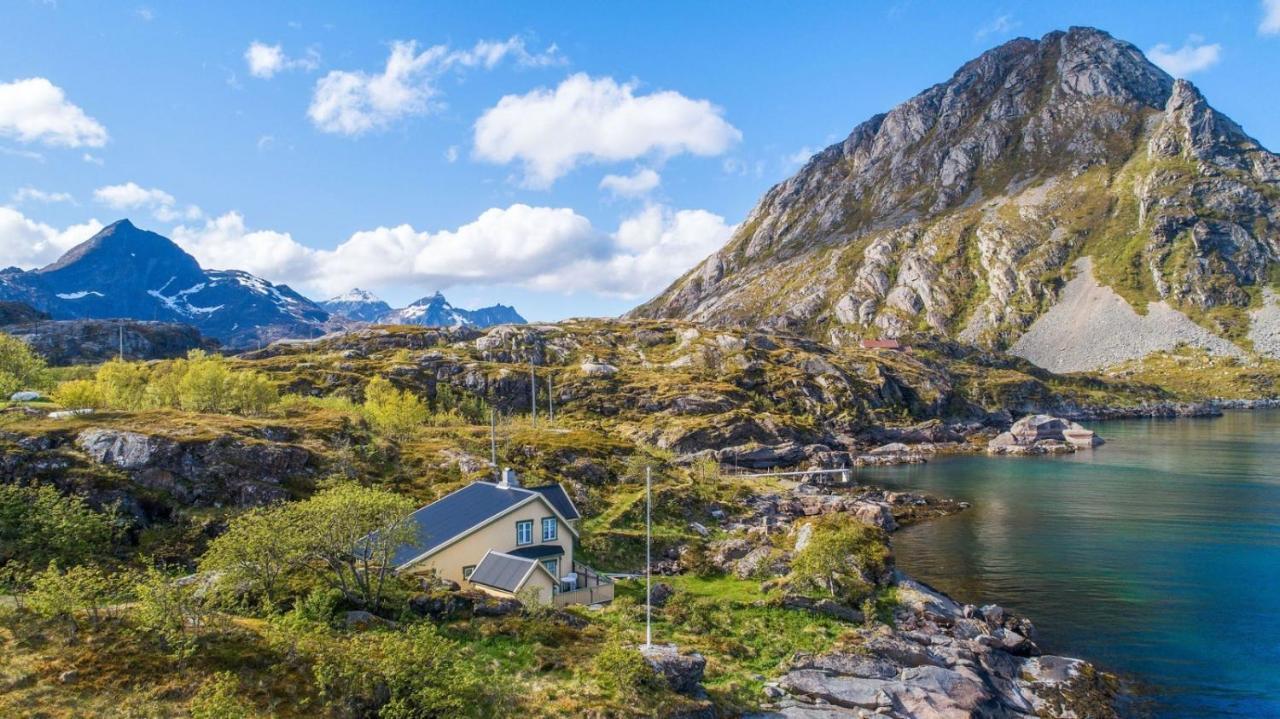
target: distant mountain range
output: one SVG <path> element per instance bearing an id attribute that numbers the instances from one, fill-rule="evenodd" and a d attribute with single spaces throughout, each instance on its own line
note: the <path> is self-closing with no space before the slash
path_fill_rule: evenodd
<path id="1" fill-rule="evenodd" d="M 111 224 L 46 267 L 27 271 L 14 267 L 0 270 L 0 301 L 22 302 L 58 320 L 121 318 L 189 324 L 230 348 L 247 347 L 281 338 L 315 337 L 351 321 L 484 326 L 505 322 L 524 322 L 514 309 L 500 305 L 471 312 L 453 308 L 438 294 L 397 312 L 367 292 L 353 292 L 320 305 L 282 284 L 275 284 L 246 272 L 235 270 L 207 270 L 171 240 L 153 232 L 141 230 L 126 219 Z"/>
<path id="2" fill-rule="evenodd" d="M 500 304 L 475 310 L 454 308 L 440 292 L 420 299 L 403 308 L 393 309 L 385 302 L 370 292 L 357 288 L 319 304 L 334 315 L 358 321 L 388 324 L 409 324 L 429 326 L 463 326 L 486 327 L 499 324 L 521 324 L 527 322 L 513 307 Z"/>

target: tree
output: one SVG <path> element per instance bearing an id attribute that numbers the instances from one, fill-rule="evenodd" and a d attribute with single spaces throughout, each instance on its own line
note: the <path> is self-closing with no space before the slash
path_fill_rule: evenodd
<path id="1" fill-rule="evenodd" d="M 80 497 L 63 495 L 50 486 L 22 487 L 11 485 L 0 485 L 0 565 L 19 561 L 37 572 L 56 559 L 64 566 L 79 564 L 101 554 L 110 546 L 115 529 L 112 515 L 94 511 Z"/>
<path id="2" fill-rule="evenodd" d="M 601 686 L 625 699 L 636 699 L 641 692 L 654 689 L 657 685 L 657 674 L 636 648 L 625 645 L 618 636 L 609 639 L 594 657 L 591 671 L 597 681 Z"/>
<path id="3" fill-rule="evenodd" d="M 57 385 L 52 394 L 52 399 L 61 406 L 68 409 L 96 409 L 105 406 L 104 399 L 97 383 L 89 380 L 78 379 L 63 382 Z"/>
<path id="4" fill-rule="evenodd" d="M 225 532 L 212 541 L 199 563 L 202 571 L 224 571 L 223 581 L 231 586 L 247 586 L 273 607 L 279 598 L 278 590 L 282 579 L 302 564 L 304 548 L 296 511 L 284 504 L 269 508 L 253 508 L 233 519 Z"/>
<path id="5" fill-rule="evenodd" d="M 364 411 L 375 431 L 393 439 L 405 439 L 417 432 L 429 418 L 430 410 L 419 397 L 407 391 L 396 389 L 389 380 L 376 376 L 366 385 L 365 394 Z"/>
<path id="6" fill-rule="evenodd" d="M 134 590 L 137 600 L 134 612 L 134 617 L 139 627 L 161 642 L 164 648 L 180 660 L 184 659 L 194 654 L 199 633 L 209 622 L 213 615 L 203 597 L 198 594 L 196 584 L 180 584 L 153 567 L 149 567 L 135 584 Z"/>
<path id="7" fill-rule="evenodd" d="M 183 410 L 201 412 L 223 412 L 230 405 L 232 390 L 232 374 L 224 358 L 219 355 L 211 355 L 201 350 L 192 350 L 189 354 L 185 367 L 185 371 L 178 383 L 178 401 Z"/>
<path id="8" fill-rule="evenodd" d="M 18 390 L 38 388 L 44 386 L 46 378 L 46 364 L 44 359 L 32 351 L 26 343 L 8 334 L 0 333 L 0 399 L 5 399 Z"/>
<path id="9" fill-rule="evenodd" d="M 94 378 L 104 404 L 112 408 L 126 410 L 136 410 L 144 406 L 149 378 L 147 367 L 141 363 L 115 359 L 101 365 Z"/>
<path id="10" fill-rule="evenodd" d="M 270 407 L 279 401 L 279 395 L 275 386 L 262 374 L 250 371 L 233 372 L 230 390 L 229 410 L 240 414 L 253 415 L 263 414 Z"/>
<path id="11" fill-rule="evenodd" d="M 299 530 L 305 555 L 326 566 L 330 581 L 350 599 L 361 603 L 376 612 L 381 606 L 387 579 L 394 570 L 392 558 L 398 548 L 416 542 L 415 526 L 408 518 L 416 506 L 408 498 L 381 490 L 362 487 L 353 483 L 341 483 L 293 506 L 294 520 Z"/>
<path id="12" fill-rule="evenodd" d="M 63 571 L 54 560 L 44 572 L 35 575 L 32 580 L 32 587 L 25 598 L 28 607 L 39 616 L 63 621 L 67 626 L 70 634 L 74 639 L 79 629 L 78 612 L 87 612 L 89 618 L 95 626 L 101 621 L 108 606 L 118 598 L 118 584 L 113 577 L 99 568 L 91 566 L 72 567 Z"/>
<path id="13" fill-rule="evenodd" d="M 816 523 L 809 544 L 796 553 L 792 566 L 792 582 L 802 587 L 809 587 L 852 606 L 871 592 L 878 579 L 888 569 L 890 554 L 883 532 L 873 527 L 838 517 Z"/>

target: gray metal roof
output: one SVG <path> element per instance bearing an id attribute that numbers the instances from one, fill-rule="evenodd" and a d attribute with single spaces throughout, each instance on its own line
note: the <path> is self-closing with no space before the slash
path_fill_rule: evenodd
<path id="1" fill-rule="evenodd" d="M 525 578 L 539 566 L 535 560 L 517 557 L 497 552 L 489 551 L 469 576 L 471 582 L 513 593 L 519 590 Z"/>
<path id="2" fill-rule="evenodd" d="M 531 491 L 541 494 L 568 520 L 576 520 L 581 518 L 566 492 L 560 484 L 549 485 L 527 488 Z"/>
<path id="3" fill-rule="evenodd" d="M 540 544 L 538 545 L 526 546 L 511 550 L 506 553 L 520 558 L 535 559 L 539 559 L 562 555 L 564 554 L 564 549 L 560 545 L 554 544 Z"/>
<path id="4" fill-rule="evenodd" d="M 486 481 L 477 481 L 413 512 L 409 519 L 416 528 L 416 540 L 397 549 L 392 560 L 397 567 L 434 550 L 462 534 L 534 497 L 540 496 L 568 519 L 580 518 L 576 511 L 568 514 L 561 508 L 557 494 L 571 511 L 572 505 L 564 491 L 557 485 L 535 488 L 503 487 Z"/>

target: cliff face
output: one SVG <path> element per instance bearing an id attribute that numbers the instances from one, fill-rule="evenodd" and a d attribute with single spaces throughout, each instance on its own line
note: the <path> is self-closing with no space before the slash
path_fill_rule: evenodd
<path id="1" fill-rule="evenodd" d="M 929 331 L 1000 349 L 1009 347 L 1054 304 L 1079 258 L 1091 256 L 1094 275 L 1144 314 L 1149 302 L 1164 302 L 1218 336 L 1251 350 L 1251 319 L 1267 308 L 1263 290 L 1280 280 L 1280 160 L 1210 106 L 1192 84 L 1170 77 L 1148 61 L 1137 48 L 1094 29 L 1074 28 L 1035 40 L 1015 39 L 962 66 L 951 79 L 860 125 L 845 140 L 818 153 L 795 175 L 767 192 L 728 244 L 630 315 L 637 317 L 665 317 L 796 332 L 839 344 L 870 336 L 894 337 Z"/>

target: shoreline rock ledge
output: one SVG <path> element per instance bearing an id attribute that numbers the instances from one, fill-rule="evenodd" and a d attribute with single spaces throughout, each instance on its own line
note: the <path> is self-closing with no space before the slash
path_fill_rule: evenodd
<path id="1" fill-rule="evenodd" d="M 863 627 L 833 650 L 818 655 L 796 653 L 786 673 L 763 687 L 771 705 L 764 712 L 748 715 L 754 719 L 842 719 L 850 717 L 915 719 L 1073 717 L 1116 718 L 1117 679 L 1081 659 L 1042 654 L 1032 639 L 1035 631 L 1030 621 L 1008 613 L 995 604 L 980 607 L 962 605 L 943 594 L 898 573 L 896 579 L 901 603 L 895 612 L 895 626 Z"/>
<path id="2" fill-rule="evenodd" d="M 1014 422 L 1008 431 L 1001 433 L 991 440 L 987 447 L 987 453 L 994 455 L 1021 455 L 1069 453 L 1102 445 L 1104 440 L 1092 431 L 1073 421 L 1045 414 L 1027 415 Z"/>

